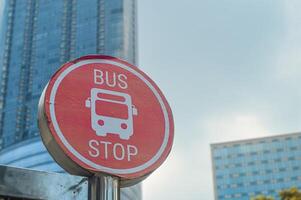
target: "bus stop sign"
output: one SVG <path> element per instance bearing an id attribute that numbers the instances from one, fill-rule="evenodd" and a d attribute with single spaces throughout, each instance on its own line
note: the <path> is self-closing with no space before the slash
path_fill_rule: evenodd
<path id="1" fill-rule="evenodd" d="M 136 67 L 124 61 L 113 57 L 97 55 L 85 56 L 65 64 L 54 74 L 46 87 L 40 99 L 39 108 L 39 125 L 43 142 L 54 159 L 67 171 L 72 174 L 88 176 L 95 174 L 107 174 L 119 177 L 123 185 L 131 185 L 143 179 L 160 166 L 167 157 L 171 149 L 174 129 L 172 112 L 164 96 L 156 84 L 144 73 Z"/>

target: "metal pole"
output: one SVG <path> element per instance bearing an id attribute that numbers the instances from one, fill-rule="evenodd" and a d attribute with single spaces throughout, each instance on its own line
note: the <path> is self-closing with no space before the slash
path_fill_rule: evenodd
<path id="1" fill-rule="evenodd" d="M 94 175 L 94 176 L 88 178 L 89 189 L 88 200 L 120 200 L 120 190 L 119 179 L 116 177 L 111 176 L 107 175 Z"/>

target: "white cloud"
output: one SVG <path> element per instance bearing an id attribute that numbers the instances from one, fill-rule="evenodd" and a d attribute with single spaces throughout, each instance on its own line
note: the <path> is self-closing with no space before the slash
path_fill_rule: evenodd
<path id="1" fill-rule="evenodd" d="M 200 173 L 205 170 L 201 169 L 200 158 L 200 154 L 196 152 L 193 152 L 191 146 L 187 145 L 187 150 L 180 150 L 180 148 L 175 148 L 170 156 L 164 164 L 146 179 L 143 183 L 143 200 L 164 199 L 182 200 L 184 199 L 195 200 L 199 200 L 200 196 L 200 192 L 201 184 L 205 184 L 200 178 Z"/>
<path id="2" fill-rule="evenodd" d="M 233 113 L 225 115 L 217 116 L 213 118 L 203 122 L 201 125 L 200 129 L 210 138 L 211 142 L 222 142 L 236 140 L 252 138 L 263 136 L 265 136 L 268 132 L 266 128 L 262 119 L 254 114 L 244 113 Z"/>

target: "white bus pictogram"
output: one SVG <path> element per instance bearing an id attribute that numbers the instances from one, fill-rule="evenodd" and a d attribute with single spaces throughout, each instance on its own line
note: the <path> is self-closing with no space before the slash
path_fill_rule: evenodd
<path id="1" fill-rule="evenodd" d="M 86 107 L 90 108 L 91 112 L 91 126 L 98 136 L 106 136 L 108 133 L 113 134 L 117 134 L 121 139 L 128 140 L 133 133 L 133 115 L 138 115 L 137 110 L 132 103 L 131 96 L 125 93 L 124 93 L 96 88 L 92 88 L 90 96 L 85 102 Z"/>

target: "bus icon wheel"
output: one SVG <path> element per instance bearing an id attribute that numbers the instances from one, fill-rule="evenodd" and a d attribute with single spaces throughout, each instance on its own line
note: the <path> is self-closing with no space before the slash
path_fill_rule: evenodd
<path id="1" fill-rule="evenodd" d="M 98 136 L 102 136 L 104 137 L 108 134 L 100 131 L 96 131 L 96 135 Z"/>
<path id="2" fill-rule="evenodd" d="M 120 139 L 127 140 L 129 140 L 130 137 L 127 135 L 119 135 Z"/>

